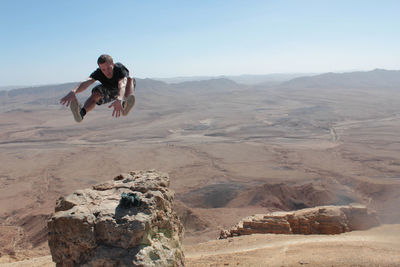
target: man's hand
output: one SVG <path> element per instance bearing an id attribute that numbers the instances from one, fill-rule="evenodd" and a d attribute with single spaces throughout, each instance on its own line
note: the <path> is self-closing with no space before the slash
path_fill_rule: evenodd
<path id="1" fill-rule="evenodd" d="M 87 80 L 79 84 L 79 86 L 73 89 L 64 97 L 60 100 L 60 102 L 62 105 L 66 105 L 67 107 L 70 105 L 71 101 L 75 101 L 78 102 L 76 96 L 76 94 L 82 92 L 87 89 L 90 85 L 94 83 L 96 81 L 92 78 L 88 78 Z"/>
<path id="2" fill-rule="evenodd" d="M 120 117 L 121 113 L 123 110 L 122 104 L 121 100 L 118 100 L 118 99 L 114 101 L 109 107 L 109 108 L 114 107 L 114 109 L 112 115 L 113 116 L 117 118 L 118 117 Z"/>
<path id="3" fill-rule="evenodd" d="M 70 105 L 71 101 L 76 101 L 77 103 L 77 99 L 75 93 L 75 92 L 72 91 L 70 92 L 64 97 L 60 100 L 60 102 L 61 104 L 66 106 L 67 108 Z"/>

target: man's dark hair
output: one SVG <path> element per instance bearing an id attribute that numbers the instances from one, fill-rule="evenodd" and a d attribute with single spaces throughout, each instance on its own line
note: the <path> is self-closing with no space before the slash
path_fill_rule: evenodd
<path id="1" fill-rule="evenodd" d="M 113 59 L 110 55 L 104 54 L 102 54 L 98 59 L 97 61 L 98 65 L 103 64 L 107 62 L 108 63 L 113 64 Z"/>

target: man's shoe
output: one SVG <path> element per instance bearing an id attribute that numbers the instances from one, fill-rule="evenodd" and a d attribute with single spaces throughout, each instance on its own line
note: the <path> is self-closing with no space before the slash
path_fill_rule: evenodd
<path id="1" fill-rule="evenodd" d="M 129 95 L 127 99 L 123 104 L 123 108 L 122 115 L 125 116 L 128 114 L 135 104 L 135 97 L 134 95 L 130 95 L 130 97 Z"/>
<path id="2" fill-rule="evenodd" d="M 81 122 L 83 119 L 80 113 L 81 108 L 80 104 L 76 101 L 71 101 L 70 105 L 70 109 L 71 109 L 73 115 L 76 122 Z"/>

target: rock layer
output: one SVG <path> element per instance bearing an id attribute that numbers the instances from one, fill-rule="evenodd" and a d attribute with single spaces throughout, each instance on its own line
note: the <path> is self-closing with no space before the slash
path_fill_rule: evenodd
<path id="1" fill-rule="evenodd" d="M 365 206 L 359 205 L 351 205 L 347 206 L 323 206 L 305 209 L 289 212 L 275 212 L 267 214 L 260 214 L 248 217 L 244 219 L 235 226 L 229 230 L 222 230 L 220 236 L 221 239 L 234 236 L 245 235 L 257 233 L 292 234 L 338 234 L 355 230 L 365 230 L 380 224 L 375 212 L 368 210 Z"/>
<path id="2" fill-rule="evenodd" d="M 183 266 L 184 257 L 181 245 L 183 234 L 183 227 L 172 207 L 172 202 L 174 194 L 169 188 L 169 180 L 168 175 L 152 171 L 142 171 L 119 175 L 111 181 L 96 185 L 91 189 L 80 190 L 66 197 L 61 197 L 57 202 L 55 213 L 48 222 L 49 236 L 49 245 L 53 260 L 60 266 Z M 124 207 L 120 202 L 122 193 L 134 193 L 140 198 L 140 206 Z"/>

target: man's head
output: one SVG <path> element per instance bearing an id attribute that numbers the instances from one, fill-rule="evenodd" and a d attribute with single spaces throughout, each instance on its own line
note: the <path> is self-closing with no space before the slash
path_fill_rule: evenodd
<path id="1" fill-rule="evenodd" d="M 111 79 L 113 75 L 114 62 L 113 61 L 112 57 L 106 54 L 102 54 L 98 59 L 97 62 L 103 74 L 109 79 Z"/>

